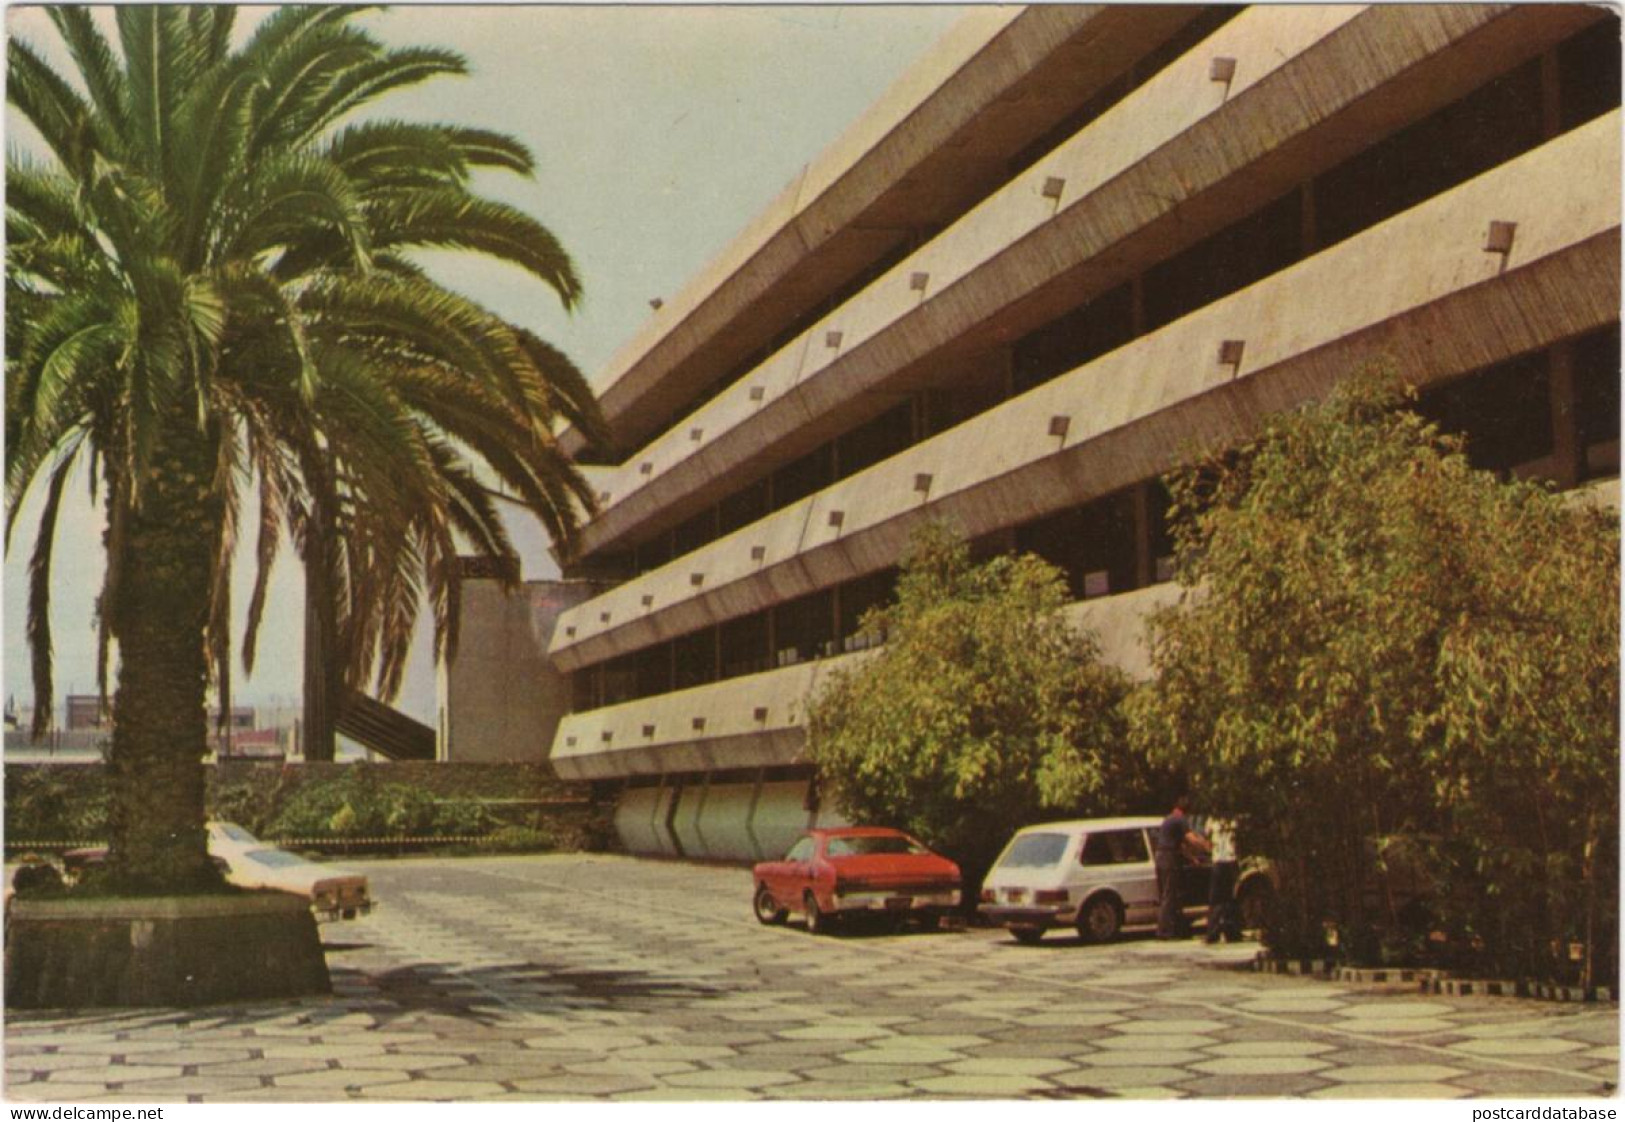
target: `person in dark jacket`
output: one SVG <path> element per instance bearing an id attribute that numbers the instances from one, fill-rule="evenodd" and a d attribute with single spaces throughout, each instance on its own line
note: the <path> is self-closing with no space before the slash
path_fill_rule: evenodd
<path id="1" fill-rule="evenodd" d="M 1159 900 L 1159 912 L 1156 936 L 1160 939 L 1175 939 L 1186 932 L 1180 897 L 1180 872 L 1185 860 L 1185 850 L 1188 845 L 1205 852 L 1211 851 L 1211 844 L 1191 827 L 1187 817 L 1191 807 L 1190 794 L 1181 794 L 1175 801 L 1173 809 L 1158 828 L 1155 867 Z"/>

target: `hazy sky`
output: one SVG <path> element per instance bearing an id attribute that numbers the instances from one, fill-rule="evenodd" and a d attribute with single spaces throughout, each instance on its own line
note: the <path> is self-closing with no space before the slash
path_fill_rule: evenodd
<path id="1" fill-rule="evenodd" d="M 534 180 L 492 174 L 480 188 L 527 210 L 549 226 L 573 255 L 586 295 L 575 315 L 565 315 L 548 289 L 503 266 L 451 261 L 445 253 L 425 259 L 442 279 L 558 344 L 590 375 L 650 316 L 649 298 L 671 295 L 898 76 L 964 9 L 865 5 L 805 7 L 400 6 L 365 20 L 386 43 L 449 46 L 469 58 L 471 76 L 438 80 L 384 99 L 375 115 L 441 120 L 504 130 L 527 142 L 539 159 Z M 101 519 L 81 485 L 70 490 L 57 540 L 52 587 L 58 697 L 94 689 L 93 597 L 101 581 Z M 276 565 L 256 675 L 235 683 L 239 701 L 295 700 L 300 676 L 302 580 L 293 557 L 285 554 Z M 28 501 L 4 568 L 5 690 L 25 703 L 32 696 L 24 634 L 28 564 L 38 496 Z M 397 704 L 420 719 L 432 720 L 435 709 L 433 666 L 423 641 Z M 63 60 L 50 24 L 38 8 L 10 7 L 6 31 Z M 514 527 L 529 578 L 550 574 L 545 538 L 532 525 Z M 251 579 L 250 550 L 241 551 L 236 574 L 239 612 Z M 8 145 L 29 145 L 31 139 L 8 112 Z M 238 19 L 251 27 L 253 8 Z"/>

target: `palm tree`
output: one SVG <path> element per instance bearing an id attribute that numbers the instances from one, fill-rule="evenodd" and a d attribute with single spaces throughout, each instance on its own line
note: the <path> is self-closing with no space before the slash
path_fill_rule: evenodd
<path id="1" fill-rule="evenodd" d="M 82 6 L 47 10 L 77 70 L 77 89 L 16 38 L 8 44 L 8 97 L 51 149 L 48 161 L 8 153 L 6 375 L 7 548 L 21 500 L 41 480 L 45 495 L 31 559 L 29 629 L 38 719 L 52 708 L 48 579 L 61 494 L 72 470 L 84 465 L 107 510 L 107 576 L 97 604 L 104 651 L 117 644 L 108 879 L 121 889 L 173 891 L 213 883 L 202 831 L 207 688 L 230 695 L 229 571 L 248 492 L 257 492 L 259 568 L 242 655 L 250 670 L 270 563 L 288 533 L 332 611 L 324 626 L 343 681 L 396 688 L 421 595 L 430 597 L 440 649 L 454 639 L 458 549 L 513 555 L 484 477 L 524 500 L 566 552 L 591 494 L 550 433 L 557 416 L 602 431 L 582 376 L 559 352 L 429 279 L 408 257 L 412 247 L 458 247 L 522 266 L 572 308 L 581 290 L 568 256 L 540 223 L 469 189 L 473 168 L 531 172 L 531 155 L 513 139 L 481 130 L 395 121 L 342 122 L 386 91 L 467 68 L 455 53 L 431 49 L 388 50 L 355 24 L 356 8 L 279 8 L 234 51 L 232 7 L 127 6 L 115 9 L 116 48 Z"/>

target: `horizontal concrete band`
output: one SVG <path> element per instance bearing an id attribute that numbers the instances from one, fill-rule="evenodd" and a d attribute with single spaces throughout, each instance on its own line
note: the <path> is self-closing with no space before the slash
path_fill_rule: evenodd
<path id="1" fill-rule="evenodd" d="M 1371 137 L 1384 135 L 1462 95 L 1486 77 L 1537 53 L 1598 16 L 1583 9 L 1383 6 L 1372 10 L 1316 6 L 1247 10 L 960 221 L 607 477 L 608 506 L 583 532 L 582 556 L 617 547 L 627 538 L 673 524 L 714 500 L 713 482 L 799 453 L 885 407 L 891 394 L 910 391 L 932 355 L 998 345 L 1201 239 L 1258 204 L 1340 162 Z M 1208 67 L 1215 55 L 1238 58 L 1236 77 L 1226 86 L 1212 81 Z M 1067 184 L 1058 202 L 1042 194 L 1051 178 Z M 920 273 L 929 279 L 923 293 L 913 287 Z"/>
<path id="2" fill-rule="evenodd" d="M 1232 443 L 1254 432 L 1265 414 L 1312 399 L 1364 363 L 1387 359 L 1415 384 L 1425 386 L 1617 321 L 1619 302 L 1619 111 L 1147 336 L 564 614 L 549 652 L 556 666 L 568 672 L 893 565 L 913 525 L 928 515 L 952 518 L 973 535 L 1021 523 L 1167 471 L 1198 447 Z M 1484 251 L 1483 238 L 1492 219 L 1517 222 L 1517 243 L 1509 258 Z M 1217 361 L 1221 341 L 1244 340 L 1243 362 L 1233 368 Z M 1056 416 L 1070 418 L 1064 438 L 1047 435 Z M 929 491 L 915 488 L 928 475 Z"/>
<path id="3" fill-rule="evenodd" d="M 959 200 L 1074 103 L 1081 103 L 1200 11 L 1195 5 L 1126 10 L 1118 6 L 1046 5 L 1024 9 L 974 9 L 802 173 L 616 355 L 599 378 L 601 405 L 620 445 L 634 447 L 671 420 L 670 412 L 773 335 L 855 264 L 870 261 L 905 230 L 949 217 Z M 580 455 L 586 445 L 579 431 L 569 428 L 560 437 L 567 452 Z"/>
<path id="4" fill-rule="evenodd" d="M 834 675 L 854 669 L 877 652 L 867 650 L 570 715 L 562 721 L 550 761 L 560 775 L 577 781 L 784 765 L 804 762 L 806 704 Z M 1166 584 L 1068 606 L 1064 611 L 1072 625 L 1100 640 L 1104 659 L 1138 676 L 1146 674 L 1147 662 L 1141 638 L 1143 617 L 1154 607 L 1172 603 L 1182 592 L 1178 585 Z M 643 730 L 653 726 L 656 734 L 646 738 Z"/>

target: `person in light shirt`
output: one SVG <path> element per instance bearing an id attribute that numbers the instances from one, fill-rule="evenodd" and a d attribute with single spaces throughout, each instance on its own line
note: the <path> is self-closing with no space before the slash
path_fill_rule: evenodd
<path id="1" fill-rule="evenodd" d="M 1221 937 L 1226 942 L 1235 942 L 1241 937 L 1239 907 L 1235 897 L 1238 869 L 1233 823 L 1224 819 L 1213 819 L 1209 824 L 1209 833 L 1212 846 L 1212 867 L 1209 897 L 1209 905 L 1205 941 L 1210 944 L 1218 942 Z"/>

